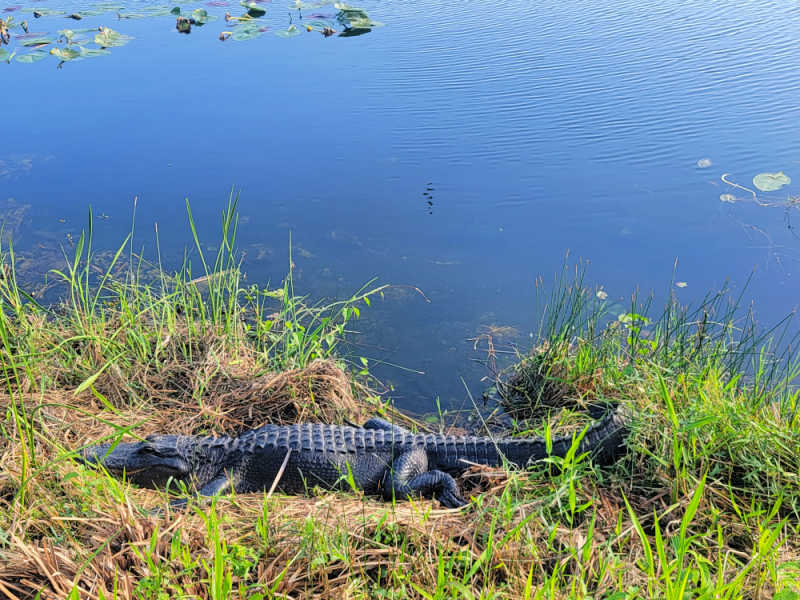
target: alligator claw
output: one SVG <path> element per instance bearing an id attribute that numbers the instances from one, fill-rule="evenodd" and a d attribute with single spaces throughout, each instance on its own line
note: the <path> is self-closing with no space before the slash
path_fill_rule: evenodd
<path id="1" fill-rule="evenodd" d="M 444 491 L 438 498 L 440 502 L 444 507 L 449 508 L 459 508 L 468 504 L 466 500 L 459 495 L 453 493 L 449 491 Z"/>

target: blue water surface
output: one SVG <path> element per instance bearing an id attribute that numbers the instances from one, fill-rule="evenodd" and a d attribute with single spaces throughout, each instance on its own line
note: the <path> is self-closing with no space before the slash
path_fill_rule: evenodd
<path id="1" fill-rule="evenodd" d="M 184 11 L 201 6 L 218 19 L 184 36 L 175 30 L 175 16 L 118 20 L 117 9 L 76 22 L 59 15 L 34 19 L 30 11 L 42 6 L 76 13 L 93 3 L 0 2 L 0 17 L 28 18 L 31 32 L 104 25 L 136 38 L 107 56 L 59 64 L 54 56 L 33 64 L 0 64 L 3 145 L 0 149 L 0 198 L 31 205 L 29 225 L 21 230 L 19 246 L 63 245 L 85 225 L 88 206 L 110 218 L 96 221 L 98 241 L 110 248 L 130 230 L 133 200 L 137 196 L 137 243 L 153 246 L 153 223 L 157 222 L 164 256 L 179 263 L 188 237 L 184 199 L 189 198 L 204 240 L 215 246 L 220 214 L 232 185 L 241 191 L 239 240 L 249 281 L 279 283 L 288 270 L 290 231 L 296 288 L 315 297 L 344 297 L 370 279 L 403 285 L 363 312 L 352 352 L 371 359 L 375 374 L 396 386 L 392 396 L 404 410 L 431 411 L 438 397 L 444 407 L 467 407 L 486 385 L 485 353 L 470 341 L 489 327 L 502 327 L 495 343 L 529 345 L 536 326 L 535 279 L 549 281 L 566 261 L 589 260 L 589 279 L 618 301 L 638 288 L 664 296 L 673 280 L 688 284 L 674 289 L 681 301 L 694 302 L 729 279 L 737 291 L 755 270 L 747 295 L 766 324 L 776 321 L 797 305 L 800 213 L 791 196 L 800 196 L 800 7 L 797 2 L 676 1 L 410 2 L 365 0 L 358 5 L 384 25 L 358 37 L 326 37 L 302 27 L 311 12 L 335 17 L 332 4 L 300 13 L 284 0 L 266 4 L 265 34 L 245 42 L 218 39 L 231 26 L 221 16 L 244 13 L 238 4 L 179 3 Z M 751 189 L 754 174 L 783 171 L 795 181 L 777 192 L 752 194 L 721 181 L 721 177 Z M 302 34 L 285 39 L 273 33 L 289 26 L 291 20 Z M 121 2 L 123 12 L 154 6 L 152 2 Z"/>

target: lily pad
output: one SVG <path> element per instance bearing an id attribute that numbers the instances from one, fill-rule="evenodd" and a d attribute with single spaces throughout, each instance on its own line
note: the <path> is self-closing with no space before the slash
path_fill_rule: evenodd
<path id="1" fill-rule="evenodd" d="M 46 58 L 49 56 L 49 52 L 39 51 L 32 52 L 16 56 L 16 61 L 22 63 L 32 63 L 37 62 Z"/>
<path id="2" fill-rule="evenodd" d="M 105 48 L 92 48 L 78 47 L 79 52 L 81 58 L 89 58 L 103 56 L 111 54 L 111 51 Z"/>
<path id="3" fill-rule="evenodd" d="M 727 203 L 734 203 L 738 200 L 737 199 L 733 194 L 728 193 L 724 193 L 719 196 L 720 201 Z"/>
<path id="4" fill-rule="evenodd" d="M 37 18 L 44 16 L 55 16 L 64 15 L 65 13 L 64 11 L 55 9 L 51 9 L 42 7 L 38 7 L 34 9 L 30 9 L 30 12 Z"/>
<path id="5" fill-rule="evenodd" d="M 698 160 L 696 164 L 698 168 L 706 168 L 711 167 L 712 163 L 711 159 L 707 158 L 702 158 Z"/>
<path id="6" fill-rule="evenodd" d="M 249 24 L 241 25 L 233 29 L 231 37 L 234 41 L 245 41 L 253 39 L 263 34 L 264 32 L 262 26 L 253 23 Z"/>
<path id="7" fill-rule="evenodd" d="M 90 9 L 81 10 L 81 14 L 85 16 L 97 16 L 109 12 L 123 10 L 123 6 L 119 4 L 109 3 L 98 3 L 89 8 Z"/>
<path id="8" fill-rule="evenodd" d="M 776 173 L 760 173 L 753 178 L 753 183 L 755 187 L 764 192 L 775 191 L 788 184 L 791 183 L 791 179 L 784 172 L 780 171 Z"/>
<path id="9" fill-rule="evenodd" d="M 38 37 L 44 37 L 49 34 L 46 32 L 30 32 L 23 34 L 19 34 L 14 36 L 16 40 L 23 40 L 32 39 Z"/>
<path id="10" fill-rule="evenodd" d="M 277 36 L 286 38 L 295 36 L 300 34 L 300 32 L 295 25 L 292 24 L 285 30 L 276 31 L 275 33 Z"/>
<path id="11" fill-rule="evenodd" d="M 382 26 L 383 23 L 372 21 L 366 12 L 360 8 L 351 6 L 344 3 L 335 3 L 334 7 L 339 11 L 336 16 L 337 20 L 346 28 L 346 31 L 339 35 L 344 36 L 349 36 L 358 35 L 369 32 L 373 28 Z"/>
<path id="12" fill-rule="evenodd" d="M 85 28 L 73 30 L 69 29 L 59 30 L 58 32 L 59 36 L 65 40 L 68 45 L 76 42 L 89 42 L 85 38 L 81 38 L 79 34 L 94 33 L 98 32 L 97 28 Z"/>
<path id="13" fill-rule="evenodd" d="M 299 0 L 295 0 L 295 2 L 289 8 L 300 10 L 311 10 L 323 7 L 331 4 L 331 0 L 322 0 L 314 2 L 306 2 Z"/>
<path id="14" fill-rule="evenodd" d="M 104 47 L 118 47 L 126 44 L 133 38 L 106 27 L 101 30 L 94 38 L 94 42 L 99 46 Z"/>
<path id="15" fill-rule="evenodd" d="M 10 56 L 11 56 L 7 50 L 0 48 L 0 61 L 6 61 L 10 60 Z"/>
<path id="16" fill-rule="evenodd" d="M 78 58 L 82 55 L 79 50 L 72 48 L 53 48 L 48 52 L 63 61 L 68 61 Z"/>
<path id="17" fill-rule="evenodd" d="M 210 19 L 208 12 L 204 9 L 196 9 L 192 11 L 192 17 L 197 25 L 202 25 L 207 23 Z"/>
<path id="18" fill-rule="evenodd" d="M 241 0 L 240 5 L 246 8 L 249 16 L 254 17 L 260 17 L 266 14 L 266 9 L 255 2 L 251 1 Z"/>
<path id="19" fill-rule="evenodd" d="M 131 13 L 126 13 L 118 12 L 118 19 L 138 19 L 163 16 L 171 14 L 171 10 L 169 6 L 157 6 L 159 7 L 142 8 L 139 12 Z"/>
<path id="20" fill-rule="evenodd" d="M 27 39 L 23 41 L 22 45 L 25 47 L 29 47 L 49 45 L 55 41 L 54 39 L 45 37 L 37 37 L 35 38 Z"/>

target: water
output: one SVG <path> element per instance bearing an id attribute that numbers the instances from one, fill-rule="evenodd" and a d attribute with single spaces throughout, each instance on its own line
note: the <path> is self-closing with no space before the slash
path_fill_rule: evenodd
<path id="1" fill-rule="evenodd" d="M 186 238 L 184 197 L 189 198 L 208 245 L 214 245 L 221 209 L 232 184 L 242 191 L 240 241 L 249 281 L 280 281 L 287 269 L 290 230 L 299 291 L 317 296 L 346 295 L 368 280 L 419 287 L 429 300 L 405 286 L 364 312 L 354 352 L 372 359 L 377 375 L 396 386 L 392 395 L 401 408 L 431 411 L 437 396 L 444 406 L 462 407 L 483 388 L 485 351 L 475 351 L 471 340 L 488 326 L 515 328 L 495 342 L 528 344 L 536 323 L 534 279 L 549 281 L 569 254 L 590 261 L 589 278 L 618 300 L 637 288 L 665 293 L 673 276 L 688 285 L 675 291 L 688 303 L 729 280 L 737 291 L 755 268 L 749 293 L 764 321 L 771 323 L 797 304 L 800 214 L 788 196 L 800 196 L 800 44 L 800 6 L 794 2 L 582 2 L 361 2 L 372 18 L 388 25 L 356 38 L 323 37 L 316 31 L 285 40 L 272 34 L 290 23 L 287 3 L 273 0 L 265 20 L 273 30 L 249 42 L 218 41 L 219 32 L 230 27 L 220 20 L 184 36 L 175 31 L 175 17 L 117 21 L 112 12 L 75 23 L 56 16 L 36 20 L 34 30 L 46 31 L 104 24 L 137 38 L 106 57 L 67 63 L 58 71 L 54 57 L 35 64 L 0 64 L 4 144 L 0 152 L 0 200 L 10 197 L 33 207 L 18 244 L 32 248 L 61 244 L 85 224 L 87 205 L 111 217 L 97 222 L 99 236 L 109 247 L 129 230 L 133 196 L 138 196 L 137 239 L 152 246 L 152 223 L 158 221 L 164 249 L 177 260 Z M 782 170 L 796 181 L 776 193 L 760 194 L 761 207 L 748 193 L 723 183 L 721 176 L 751 189 L 754 174 Z M 213 15 L 242 13 L 234 6 L 205 8 Z M 733 205 L 719 200 L 724 192 L 739 198 Z M 88 6 L 71 2 L 68 13 Z M 315 11 L 333 15 L 330 5 Z"/>

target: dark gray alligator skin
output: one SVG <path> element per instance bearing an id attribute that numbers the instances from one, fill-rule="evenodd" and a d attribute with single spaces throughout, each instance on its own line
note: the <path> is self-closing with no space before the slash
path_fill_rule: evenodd
<path id="1" fill-rule="evenodd" d="M 316 486 L 326 489 L 346 489 L 354 487 L 388 499 L 415 496 L 436 497 L 444 506 L 455 507 L 465 504 L 453 477 L 463 472 L 472 464 L 499 466 L 506 461 L 520 468 L 549 456 L 565 456 L 573 442 L 572 436 L 554 437 L 549 455 L 543 438 L 502 438 L 415 434 L 377 418 L 360 427 L 321 424 L 267 425 L 235 437 L 200 437 L 169 435 L 151 436 L 144 442 L 99 445 L 86 449 L 82 457 L 84 461 L 103 465 L 112 474 L 126 476 L 131 482 L 148 487 L 163 487 L 171 482 L 182 481 L 195 487 L 199 494 L 208 496 L 232 490 L 242 493 L 273 489 L 291 494 L 304 493 Z M 608 463 L 616 459 L 622 451 L 629 427 L 620 409 L 616 409 L 587 429 L 578 447 L 579 453 L 590 452 L 595 462 Z"/>

